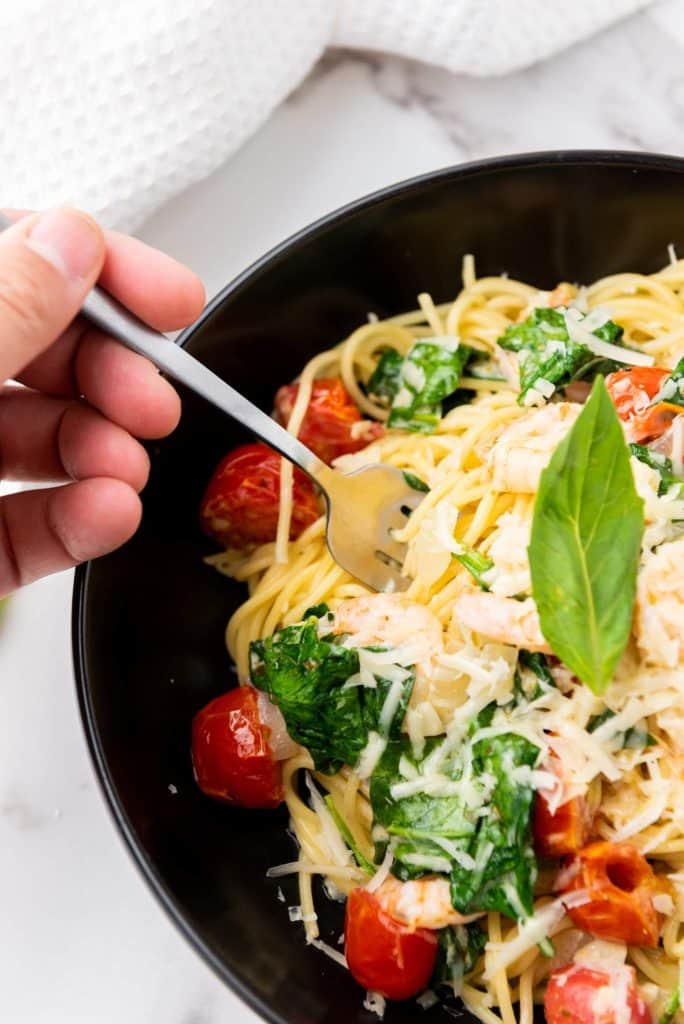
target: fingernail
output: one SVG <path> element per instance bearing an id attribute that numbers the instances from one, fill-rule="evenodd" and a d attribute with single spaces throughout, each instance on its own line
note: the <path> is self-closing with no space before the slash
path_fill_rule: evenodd
<path id="1" fill-rule="evenodd" d="M 26 240 L 26 244 L 54 266 L 66 277 L 73 280 L 82 279 L 89 275 L 99 261 L 102 245 L 101 235 L 98 230 L 88 219 L 69 209 L 55 209 L 42 214 L 32 228 Z"/>

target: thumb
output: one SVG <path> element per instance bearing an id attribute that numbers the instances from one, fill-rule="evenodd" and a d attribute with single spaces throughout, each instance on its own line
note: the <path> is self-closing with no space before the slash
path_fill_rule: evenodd
<path id="1" fill-rule="evenodd" d="M 105 253 L 104 235 L 98 225 L 84 213 L 64 208 L 25 217 L 0 235 L 0 381 L 18 376 L 23 368 L 54 342 L 76 315 L 86 294 L 95 283 L 103 265 Z"/>

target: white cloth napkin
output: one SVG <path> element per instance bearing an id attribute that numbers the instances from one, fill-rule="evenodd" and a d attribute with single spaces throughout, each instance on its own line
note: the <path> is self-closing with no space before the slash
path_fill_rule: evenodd
<path id="1" fill-rule="evenodd" d="M 301 81 L 327 46 L 346 46 L 392 52 L 475 75 L 501 74 L 539 60 L 645 5 L 646 0 L 116 0 L 115 4 L 96 0 L 0 0 L 0 88 L 2 124 L 2 200 L 5 205 L 36 207 L 68 202 L 89 210 L 108 225 L 131 229 L 171 196 L 211 172 L 259 126 L 279 102 Z"/>

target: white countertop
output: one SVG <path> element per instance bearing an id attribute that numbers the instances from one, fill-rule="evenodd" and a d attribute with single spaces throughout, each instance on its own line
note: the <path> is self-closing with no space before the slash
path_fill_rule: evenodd
<path id="1" fill-rule="evenodd" d="M 643 13 L 539 67 L 501 79 L 472 80 L 390 57 L 332 53 L 238 155 L 207 179 L 161 209 L 138 233 L 193 266 L 205 279 L 209 296 L 277 241 L 338 205 L 391 182 L 438 167 L 480 157 L 533 149 L 595 147 L 684 152 L 684 66 L 681 49 Z M 0 1020 L 38 1024 L 151 1024 L 247 1024 L 258 1019 L 225 988 L 181 938 L 157 904 L 127 854 L 102 801 L 82 733 L 72 678 L 70 643 L 70 573 L 31 586 L 14 598 L 0 627 L 0 949 Z"/>

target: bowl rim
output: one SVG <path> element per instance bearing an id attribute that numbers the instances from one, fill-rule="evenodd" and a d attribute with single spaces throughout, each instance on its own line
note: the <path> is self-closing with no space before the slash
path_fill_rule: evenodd
<path id="1" fill-rule="evenodd" d="M 361 213 L 386 200 L 424 185 L 452 178 L 467 178 L 501 171 L 563 165 L 593 166 L 608 165 L 631 167 L 637 173 L 640 169 L 674 171 L 684 174 L 684 156 L 630 150 L 564 149 L 534 151 L 494 157 L 452 165 L 401 180 L 343 204 L 285 238 L 252 263 L 216 293 L 196 320 L 177 336 L 176 343 L 183 348 L 230 296 L 238 294 L 252 279 L 265 271 L 287 251 L 351 214 Z M 117 796 L 115 784 L 107 762 L 92 701 L 86 661 L 85 618 L 91 562 L 76 567 L 72 595 L 71 629 L 73 666 L 79 708 L 89 754 L 102 795 L 124 845 L 152 892 L 180 933 L 223 982 L 251 1009 L 271 1024 L 291 1024 L 257 993 L 243 974 L 227 966 L 186 918 L 152 861 L 138 841 L 132 823 Z"/>

